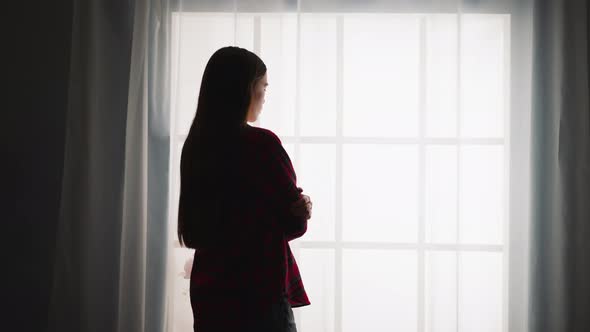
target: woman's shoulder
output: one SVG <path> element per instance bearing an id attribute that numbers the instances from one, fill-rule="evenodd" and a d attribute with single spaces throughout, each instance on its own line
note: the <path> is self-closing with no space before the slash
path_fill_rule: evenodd
<path id="1" fill-rule="evenodd" d="M 247 125 L 247 130 L 248 136 L 265 144 L 273 145 L 277 144 L 281 145 L 281 140 L 272 130 L 264 128 Z"/>

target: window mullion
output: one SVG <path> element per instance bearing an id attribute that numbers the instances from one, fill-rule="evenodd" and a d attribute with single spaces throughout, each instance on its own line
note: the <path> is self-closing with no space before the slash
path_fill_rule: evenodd
<path id="1" fill-rule="evenodd" d="M 253 17 L 253 52 L 260 57 L 261 57 L 261 16 L 262 15 L 258 14 Z M 260 120 L 261 119 L 257 118 L 254 123 L 255 126 L 260 126 Z"/>
<path id="2" fill-rule="evenodd" d="M 294 128 L 294 135 L 295 139 L 294 150 L 294 160 L 295 166 L 298 170 L 301 169 L 300 152 L 300 132 L 301 86 L 301 67 L 302 63 L 301 58 L 301 23 L 300 0 L 297 1 L 296 24 L 296 31 L 295 76 L 295 83 Z M 298 259 L 300 256 L 301 249 L 298 243 L 293 247 L 294 254 Z M 301 326 L 301 317 L 298 311 L 296 312 L 295 318 L 297 326 Z"/>
<path id="3" fill-rule="evenodd" d="M 418 211 L 418 265 L 417 263 L 418 283 L 417 288 L 418 292 L 417 305 L 417 331 L 421 332 L 425 331 L 425 250 L 424 246 L 425 240 L 425 144 L 424 140 L 425 136 L 425 132 L 426 78 L 426 17 L 421 15 L 419 28 L 420 30 L 420 50 L 419 73 L 419 134 L 419 168 Z"/>

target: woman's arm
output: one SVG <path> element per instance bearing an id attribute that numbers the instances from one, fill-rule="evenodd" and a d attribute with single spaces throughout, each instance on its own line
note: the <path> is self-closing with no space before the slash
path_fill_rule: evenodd
<path id="1" fill-rule="evenodd" d="M 265 159 L 268 181 L 266 190 L 272 202 L 273 207 L 279 216 L 280 226 L 284 233 L 286 239 L 289 241 L 302 236 L 307 230 L 307 215 L 294 215 L 292 208 L 293 204 L 301 199 L 303 189 L 297 187 L 296 176 L 292 163 L 279 138 L 272 132 L 268 131 L 271 137 Z"/>

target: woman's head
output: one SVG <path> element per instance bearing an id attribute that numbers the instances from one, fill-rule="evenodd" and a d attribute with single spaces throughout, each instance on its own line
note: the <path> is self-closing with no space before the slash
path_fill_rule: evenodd
<path id="1" fill-rule="evenodd" d="M 207 64 L 203 74 L 195 119 L 192 123 L 202 130 L 210 129 L 215 131 L 244 125 L 246 121 L 251 121 L 257 117 L 264 101 L 264 88 L 266 83 L 266 67 L 263 61 L 254 53 L 242 48 L 230 46 L 219 49 L 212 55 Z"/>

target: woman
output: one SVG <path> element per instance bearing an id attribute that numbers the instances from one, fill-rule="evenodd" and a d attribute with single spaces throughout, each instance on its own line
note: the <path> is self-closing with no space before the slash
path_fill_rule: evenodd
<path id="1" fill-rule="evenodd" d="M 194 319 L 194 331 L 203 332 L 255 331 L 260 332 L 296 332 L 292 308 L 310 304 L 288 242 L 303 235 L 307 229 L 307 221 L 311 216 L 311 201 L 296 184 L 296 177 L 292 164 L 277 135 L 269 130 L 250 126 L 246 123 L 255 121 L 262 109 L 267 84 L 266 65 L 253 53 L 239 47 L 224 47 L 215 52 L 207 63 L 201 83 L 196 115 L 182 150 L 181 161 L 181 181 L 178 226 L 178 236 L 182 245 L 196 250 L 191 273 L 190 296 Z"/>

